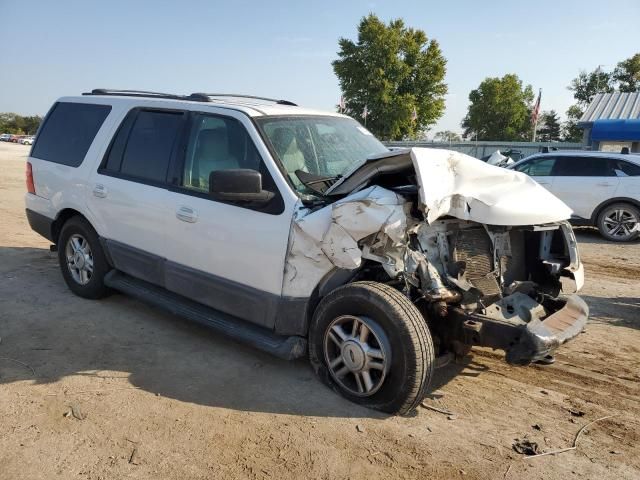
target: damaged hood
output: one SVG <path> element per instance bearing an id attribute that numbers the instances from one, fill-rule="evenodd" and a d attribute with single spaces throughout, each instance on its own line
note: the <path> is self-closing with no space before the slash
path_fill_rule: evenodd
<path id="1" fill-rule="evenodd" d="M 347 173 L 327 190 L 326 195 L 346 195 L 376 184 L 377 179 L 386 175 L 403 173 L 409 176 L 415 172 L 419 193 L 420 206 L 429 224 L 444 215 L 486 224 L 510 226 L 543 224 L 566 220 L 573 214 L 568 206 L 525 174 L 491 165 L 462 153 L 443 149 L 413 148 L 393 151 L 370 158 Z"/>
<path id="2" fill-rule="evenodd" d="M 410 153 L 419 187 L 420 208 L 425 212 L 429 224 L 442 216 L 451 216 L 484 224 L 509 226 L 542 224 L 566 220 L 571 216 L 572 210 L 560 200 L 528 176 L 522 173 L 491 165 L 459 152 L 437 149 L 413 148 Z"/>

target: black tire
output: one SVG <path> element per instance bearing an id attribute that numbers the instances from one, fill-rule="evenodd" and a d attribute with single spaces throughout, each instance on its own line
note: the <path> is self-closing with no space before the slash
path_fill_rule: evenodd
<path id="1" fill-rule="evenodd" d="M 57 243 L 58 249 L 58 258 L 63 277 L 67 285 L 73 293 L 81 297 L 89 299 L 97 299 L 102 298 L 110 294 L 111 290 L 104 285 L 104 278 L 110 267 L 106 259 L 97 234 L 87 220 L 79 216 L 74 216 L 67 220 L 64 224 L 60 232 Z M 70 238 L 75 235 L 79 235 L 87 241 L 92 255 L 93 263 L 93 271 L 87 283 L 82 284 L 75 280 L 67 260 L 66 248 Z"/>
<path id="2" fill-rule="evenodd" d="M 424 398 L 433 376 L 435 356 L 432 338 L 425 320 L 419 311 L 408 298 L 398 291 L 387 285 L 375 282 L 356 282 L 338 288 L 322 299 L 315 311 L 309 330 L 309 352 L 311 364 L 321 380 L 346 398 L 361 405 L 387 413 L 404 415 L 415 409 Z M 325 355 L 325 335 L 334 321 L 343 316 L 362 316 L 384 331 L 385 342 L 390 348 L 390 360 L 388 370 L 379 388 L 369 396 L 360 396 L 352 393 L 337 382 L 330 372 Z"/>
<path id="3" fill-rule="evenodd" d="M 622 242 L 631 241 L 637 239 L 640 234 L 640 209 L 629 203 L 622 202 L 609 205 L 602 209 L 598 215 L 596 225 L 602 236 L 609 241 Z M 615 234 L 611 234 L 612 216 L 615 216 L 615 212 L 624 212 L 623 219 L 636 222 L 634 225 L 635 231 L 628 234 L 622 232 Z"/>

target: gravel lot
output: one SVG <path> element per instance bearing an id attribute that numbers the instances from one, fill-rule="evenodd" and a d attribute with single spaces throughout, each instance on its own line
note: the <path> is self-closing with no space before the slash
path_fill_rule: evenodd
<path id="1" fill-rule="evenodd" d="M 593 313 L 587 332 L 562 349 L 554 366 L 517 368 L 504 364 L 499 353 L 477 349 L 463 365 L 451 365 L 439 371 L 434 386 L 436 393 L 424 403 L 455 413 L 451 417 L 422 407 L 412 418 L 387 417 L 347 403 L 316 380 L 306 361 L 284 363 L 118 294 L 99 302 L 77 298 L 67 290 L 47 241 L 33 233 L 26 222 L 23 203 L 25 159 L 29 147 L 0 142 L 0 480 L 68 478 L 94 479 L 129 478 L 189 479 L 194 478 L 382 478 L 503 479 L 640 478 L 640 288 L 640 243 L 621 245 L 604 242 L 592 229 L 579 230 L 579 239 L 588 279 L 583 294 Z M 516 438 L 534 440 L 543 452 L 571 446 L 580 427 L 607 415 L 615 415 L 585 429 L 574 451 L 527 460 L 511 448 Z"/>

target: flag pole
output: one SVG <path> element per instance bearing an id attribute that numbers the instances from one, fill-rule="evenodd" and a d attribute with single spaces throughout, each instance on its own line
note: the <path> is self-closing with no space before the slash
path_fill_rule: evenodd
<path id="1" fill-rule="evenodd" d="M 541 93 L 542 89 L 539 89 L 539 93 L 537 101 L 534 107 L 534 111 L 532 112 L 532 116 L 534 120 L 533 129 L 532 142 L 535 142 L 537 131 L 537 126 L 539 115 L 541 100 Z"/>

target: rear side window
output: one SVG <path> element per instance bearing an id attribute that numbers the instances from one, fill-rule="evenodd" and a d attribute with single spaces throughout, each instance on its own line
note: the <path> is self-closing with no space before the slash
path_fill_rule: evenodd
<path id="1" fill-rule="evenodd" d="M 108 153 L 104 167 L 107 171 L 118 172 L 123 175 L 155 183 L 164 183 L 171 158 L 183 123 L 184 113 L 164 111 L 138 110 L 128 115 L 119 129 Z"/>
<path id="2" fill-rule="evenodd" d="M 48 161 L 73 167 L 78 167 L 84 159 L 98 131 L 111 110 L 111 106 L 107 105 L 59 102 L 53 106 L 37 136 L 30 156 Z"/>
<path id="3" fill-rule="evenodd" d="M 611 163 L 609 159 L 602 157 L 559 156 L 554 171 L 554 176 L 595 177 L 601 177 L 616 176 L 611 166 Z"/>

